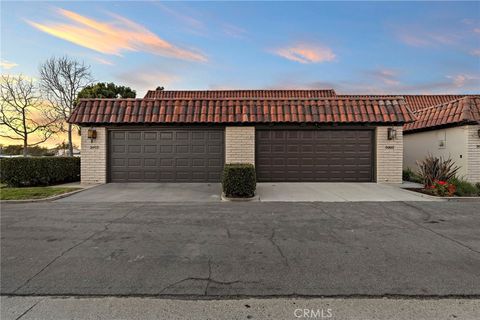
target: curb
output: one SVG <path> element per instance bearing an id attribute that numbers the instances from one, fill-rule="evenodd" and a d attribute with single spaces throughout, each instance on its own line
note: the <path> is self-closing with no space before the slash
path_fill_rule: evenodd
<path id="1" fill-rule="evenodd" d="M 221 196 L 221 200 L 227 202 L 259 202 L 260 200 L 260 198 L 258 194 L 256 194 L 252 197 L 248 198 L 232 198 L 228 197 L 222 192 Z"/>
<path id="2" fill-rule="evenodd" d="M 99 185 L 93 185 L 80 189 L 81 190 L 76 190 L 58 195 L 53 196 L 45 198 L 35 199 L 15 200 L 0 200 L 0 203 L 4 204 L 5 203 L 26 203 L 39 202 L 43 202 L 54 201 L 60 199 L 65 198 L 72 195 L 98 186 Z"/>
<path id="3" fill-rule="evenodd" d="M 434 200 L 441 201 L 463 202 L 474 202 L 479 201 L 480 203 L 480 197 L 443 197 L 430 195 L 423 193 L 410 190 L 406 189 L 402 189 L 404 190 L 421 197 Z"/>

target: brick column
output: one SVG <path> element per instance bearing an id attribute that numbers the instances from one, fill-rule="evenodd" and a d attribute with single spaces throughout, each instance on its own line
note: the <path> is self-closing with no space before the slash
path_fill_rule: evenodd
<path id="1" fill-rule="evenodd" d="M 107 130 L 103 127 L 81 127 L 81 183 L 92 184 L 107 183 Z M 97 132 L 97 138 L 92 141 L 87 136 L 88 129 L 95 129 Z"/>
<path id="2" fill-rule="evenodd" d="M 466 126 L 467 136 L 467 174 L 466 179 L 471 182 L 474 183 L 480 182 L 480 138 L 478 132 L 480 129 L 480 125 L 470 125 Z"/>
<path id="3" fill-rule="evenodd" d="M 395 140 L 388 140 L 388 127 L 381 126 L 376 128 L 376 169 L 377 183 L 402 183 L 403 155 L 403 137 L 402 126 L 389 127 L 396 129 L 397 136 Z"/>
<path id="4" fill-rule="evenodd" d="M 255 127 L 251 126 L 230 126 L 225 128 L 225 163 L 246 163 L 255 164 Z"/>

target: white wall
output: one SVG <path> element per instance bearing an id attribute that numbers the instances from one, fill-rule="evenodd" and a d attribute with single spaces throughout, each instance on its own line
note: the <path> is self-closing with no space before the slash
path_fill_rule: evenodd
<path id="1" fill-rule="evenodd" d="M 451 158 L 460 168 L 458 175 L 463 178 L 467 178 L 467 159 L 468 155 L 467 148 L 467 140 L 468 126 L 457 127 L 442 129 L 413 133 L 413 134 L 404 134 L 404 168 L 409 168 L 417 172 L 417 166 L 416 161 L 422 161 L 429 153 L 437 157 Z M 441 140 L 444 142 L 444 147 L 439 146 Z"/>

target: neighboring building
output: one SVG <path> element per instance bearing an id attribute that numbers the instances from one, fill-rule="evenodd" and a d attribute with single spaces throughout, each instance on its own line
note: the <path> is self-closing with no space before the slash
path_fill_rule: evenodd
<path id="1" fill-rule="evenodd" d="M 456 165 L 460 166 L 459 175 L 471 182 L 480 182 L 480 96 L 459 96 L 454 100 L 431 106 L 427 106 L 422 109 L 420 104 L 414 113 L 418 120 L 404 125 L 404 167 L 417 171 L 417 161 L 421 161 L 429 154 L 439 157 L 450 158 L 454 160 Z M 433 104 L 439 100 L 427 99 L 424 104 L 429 102 Z"/>
<path id="2" fill-rule="evenodd" d="M 403 143 L 402 126 L 414 119 L 403 98 L 396 96 L 376 98 L 370 97 L 338 97 L 333 90 L 234 90 L 230 91 L 150 91 L 144 99 L 91 99 L 81 100 L 68 121 L 81 126 L 82 146 L 81 180 L 86 183 L 127 182 L 219 182 L 224 163 L 251 163 L 256 165 L 258 181 L 345 181 L 401 183 L 402 173 Z"/>
<path id="3" fill-rule="evenodd" d="M 57 149 L 59 148 L 55 149 L 55 156 L 64 157 L 69 155 L 69 150 L 67 149 Z M 73 156 L 80 157 L 81 153 L 81 151 L 79 149 L 73 148 Z"/>

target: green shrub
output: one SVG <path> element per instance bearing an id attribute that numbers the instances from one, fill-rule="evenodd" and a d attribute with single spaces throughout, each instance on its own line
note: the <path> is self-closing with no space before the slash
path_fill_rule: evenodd
<path id="1" fill-rule="evenodd" d="M 75 181 L 80 180 L 80 158 L 76 157 L 22 157 L 20 158 L 6 158 L 0 159 L 0 181 L 12 187 L 37 186 L 42 186 Z"/>
<path id="2" fill-rule="evenodd" d="M 475 196 L 479 195 L 479 190 L 476 186 L 469 182 L 461 179 L 455 178 L 453 178 L 448 181 L 456 186 L 456 188 L 455 195 L 460 196 Z"/>
<path id="3" fill-rule="evenodd" d="M 404 170 L 403 169 L 402 176 L 403 181 L 407 181 L 419 183 L 423 183 L 421 177 L 410 169 L 411 168 L 408 168 Z"/>
<path id="4" fill-rule="evenodd" d="M 256 187 L 256 176 L 255 167 L 251 164 L 226 164 L 223 171 L 222 180 L 222 186 L 224 194 L 228 197 L 253 197 L 255 193 Z"/>

